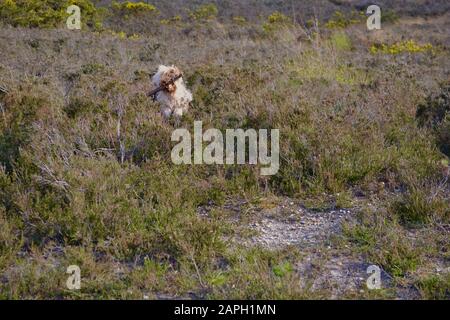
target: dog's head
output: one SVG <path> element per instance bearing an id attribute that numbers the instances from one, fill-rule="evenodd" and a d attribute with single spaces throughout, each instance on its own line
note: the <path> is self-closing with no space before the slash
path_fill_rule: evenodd
<path id="1" fill-rule="evenodd" d="M 160 81 L 160 85 L 165 88 L 166 91 L 172 94 L 176 91 L 177 87 L 176 85 L 176 81 L 174 81 L 174 79 L 182 74 L 180 70 L 176 67 L 172 66 L 162 73 Z"/>

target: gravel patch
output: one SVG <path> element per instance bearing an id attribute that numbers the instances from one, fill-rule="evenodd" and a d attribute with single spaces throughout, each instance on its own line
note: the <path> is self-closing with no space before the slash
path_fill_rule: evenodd
<path id="1" fill-rule="evenodd" d="M 351 218 L 353 214 L 350 210 L 334 210 L 327 212 L 315 212 L 307 210 L 303 208 L 297 208 L 295 213 L 291 213 L 287 218 L 280 216 L 264 217 L 260 220 L 249 225 L 257 232 L 257 235 L 250 239 L 251 243 L 273 249 L 277 249 L 284 246 L 293 245 L 301 246 L 306 245 L 311 245 L 325 243 L 333 235 L 339 234 L 341 229 L 341 223 L 345 220 Z"/>

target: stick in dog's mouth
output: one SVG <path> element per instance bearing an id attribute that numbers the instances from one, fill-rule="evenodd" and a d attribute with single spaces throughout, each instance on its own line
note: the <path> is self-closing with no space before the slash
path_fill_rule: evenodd
<path id="1" fill-rule="evenodd" d="M 157 93 L 163 90 L 171 91 L 167 88 L 170 85 L 175 84 L 173 83 L 182 77 L 182 72 L 174 77 L 169 81 L 165 83 L 154 89 L 148 93 L 148 96 L 153 98 L 154 100 L 155 98 Z"/>

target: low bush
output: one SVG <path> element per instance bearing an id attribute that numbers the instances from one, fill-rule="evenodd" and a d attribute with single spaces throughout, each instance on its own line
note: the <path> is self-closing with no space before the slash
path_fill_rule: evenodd
<path id="1" fill-rule="evenodd" d="M 89 0 L 65 0 L 61 1 L 49 0 L 5 0 L 0 3 L 0 18 L 5 23 L 15 26 L 45 28 L 52 28 L 64 26 L 69 15 L 66 11 L 70 5 L 75 5 L 79 6 L 82 12 L 82 23 L 86 26 L 94 28 L 101 28 L 102 22 L 102 11 L 96 8 L 93 2 Z"/>

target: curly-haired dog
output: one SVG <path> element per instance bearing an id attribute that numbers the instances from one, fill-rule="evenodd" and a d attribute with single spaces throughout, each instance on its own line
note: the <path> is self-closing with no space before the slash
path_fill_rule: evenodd
<path id="1" fill-rule="evenodd" d="M 181 71 L 177 67 L 160 65 L 157 72 L 152 78 L 152 83 L 154 87 L 160 87 L 163 89 L 155 94 L 155 98 L 161 105 L 161 111 L 164 117 L 169 118 L 173 113 L 176 117 L 180 117 L 189 109 L 189 105 L 192 100 L 192 94 L 186 87 L 183 80 Z"/>

